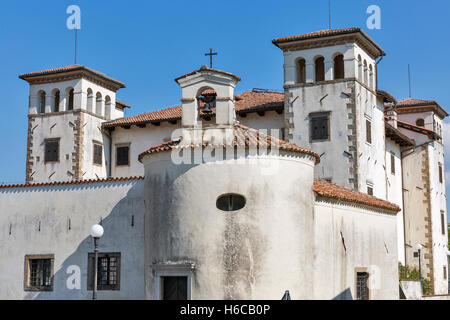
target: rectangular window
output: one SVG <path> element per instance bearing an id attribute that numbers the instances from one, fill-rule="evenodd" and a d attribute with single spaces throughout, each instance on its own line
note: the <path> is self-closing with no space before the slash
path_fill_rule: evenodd
<path id="1" fill-rule="evenodd" d="M 446 266 L 443 266 L 443 277 L 445 281 L 447 278 L 447 270 Z"/>
<path id="2" fill-rule="evenodd" d="M 129 165 L 129 145 L 125 146 L 117 146 L 116 149 L 116 165 L 118 166 L 122 166 Z"/>
<path id="3" fill-rule="evenodd" d="M 357 272 L 356 287 L 356 296 L 357 300 L 369 300 L 369 291 L 368 284 L 369 274 L 366 272 Z"/>
<path id="4" fill-rule="evenodd" d="M 186 276 L 165 276 L 161 277 L 161 281 L 162 297 L 163 300 L 187 300 L 188 294 L 187 296 L 188 291 L 187 278 Z"/>
<path id="5" fill-rule="evenodd" d="M 97 274 L 97 290 L 120 290 L 120 269 L 121 253 L 98 253 Z M 88 290 L 92 290 L 94 286 L 94 264 L 95 258 L 94 253 L 89 253 L 88 258 Z"/>
<path id="6" fill-rule="evenodd" d="M 442 183 L 443 181 L 443 171 L 442 166 L 443 165 L 439 164 L 439 182 Z"/>
<path id="7" fill-rule="evenodd" d="M 395 175 L 395 157 L 394 153 L 391 153 L 391 174 Z"/>
<path id="8" fill-rule="evenodd" d="M 367 186 L 367 194 L 373 196 L 373 186 Z"/>
<path id="9" fill-rule="evenodd" d="M 58 162 L 59 160 L 59 138 L 57 139 L 46 139 L 45 142 L 45 153 L 44 157 L 45 159 L 45 163 L 50 162 Z"/>
<path id="10" fill-rule="evenodd" d="M 25 255 L 25 268 L 24 291 L 53 291 L 53 273 L 54 255 Z"/>
<path id="11" fill-rule="evenodd" d="M 103 151 L 103 147 L 101 143 L 97 142 L 93 142 L 93 163 L 98 165 L 102 165 Z"/>
<path id="12" fill-rule="evenodd" d="M 441 211 L 441 225 L 442 235 L 445 235 L 445 230 L 446 226 L 445 219 L 445 215 L 444 211 Z"/>
<path id="13" fill-rule="evenodd" d="M 318 113 L 310 114 L 310 133 L 311 141 L 318 141 L 329 140 L 330 136 L 330 116 L 329 112 L 325 112 L 327 113 Z"/>
<path id="14" fill-rule="evenodd" d="M 371 128 L 371 123 L 370 121 L 366 119 L 366 139 L 367 143 L 372 143 Z"/>

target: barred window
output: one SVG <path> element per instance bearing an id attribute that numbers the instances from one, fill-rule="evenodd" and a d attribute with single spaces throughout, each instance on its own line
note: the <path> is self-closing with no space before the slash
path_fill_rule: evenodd
<path id="1" fill-rule="evenodd" d="M 368 284 L 369 274 L 366 272 L 357 272 L 357 277 L 356 282 L 357 280 L 356 286 L 357 300 L 369 300 L 369 291 Z"/>
<path id="2" fill-rule="evenodd" d="M 116 165 L 119 166 L 125 165 L 129 165 L 129 146 L 117 146 L 116 149 Z"/>
<path id="3" fill-rule="evenodd" d="M 24 285 L 25 291 L 53 291 L 53 267 L 54 255 L 25 255 L 25 281 Z"/>
<path id="4" fill-rule="evenodd" d="M 98 253 L 97 272 L 97 290 L 120 290 L 120 267 L 121 253 Z M 88 273 L 88 290 L 92 290 L 94 285 L 93 286 L 94 278 L 94 264 L 95 258 L 94 253 L 89 253 L 88 260 L 89 258 Z"/>
<path id="5" fill-rule="evenodd" d="M 45 159 L 45 163 L 50 162 L 58 162 L 59 160 L 59 138 L 57 139 L 46 139 L 45 142 L 45 156 L 44 154 Z"/>
<path id="6" fill-rule="evenodd" d="M 102 165 L 103 152 L 103 148 L 102 144 L 98 143 L 99 142 L 94 142 L 93 145 L 93 163 L 95 164 Z"/>
<path id="7" fill-rule="evenodd" d="M 330 128 L 329 113 L 327 112 L 325 113 L 318 113 L 310 114 L 310 129 L 311 141 L 317 141 L 328 140 L 330 135 L 329 136 Z"/>
<path id="8" fill-rule="evenodd" d="M 163 300 L 187 300 L 188 287 L 187 282 L 187 276 L 166 276 L 161 279 L 162 290 L 162 294 Z"/>

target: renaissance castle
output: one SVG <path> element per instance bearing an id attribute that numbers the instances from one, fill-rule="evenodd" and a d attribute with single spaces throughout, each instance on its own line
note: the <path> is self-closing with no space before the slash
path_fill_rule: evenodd
<path id="1" fill-rule="evenodd" d="M 99 222 L 104 228 L 98 264 L 98 299 L 280 299 L 288 289 L 293 299 L 399 299 L 399 263 L 415 268 L 419 263 L 417 247 L 421 244 L 422 276 L 430 280 L 431 290 L 434 295 L 448 293 L 447 220 L 442 122 L 449 114 L 435 101 L 412 99 L 398 101 L 392 95 L 378 87 L 377 67 L 386 52 L 359 27 L 320 31 L 272 40 L 284 56 L 284 93 L 258 89 L 236 93 L 240 79 L 237 75 L 205 66 L 175 79 L 180 87 L 181 105 L 124 118 L 124 109 L 132 107 L 115 96 L 126 84 L 85 66 L 76 65 L 19 75 L 29 84 L 29 102 L 26 177 L 24 185 L 0 185 L 0 251 L 1 299 L 90 299 L 93 286 L 93 241 L 89 234 L 90 226 Z"/>

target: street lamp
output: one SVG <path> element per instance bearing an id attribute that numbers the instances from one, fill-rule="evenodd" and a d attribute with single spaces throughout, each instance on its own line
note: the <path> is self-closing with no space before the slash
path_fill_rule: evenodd
<path id="1" fill-rule="evenodd" d="M 423 292 L 422 283 L 421 265 L 421 255 L 422 245 L 419 243 L 417 246 L 418 251 L 419 265 L 419 279 L 422 292 Z"/>
<path id="2" fill-rule="evenodd" d="M 92 299 L 96 301 L 97 295 L 97 275 L 98 269 L 98 242 L 99 240 L 102 236 L 104 232 L 103 226 L 96 224 L 91 227 L 91 236 L 93 237 L 94 241 L 94 283 Z"/>

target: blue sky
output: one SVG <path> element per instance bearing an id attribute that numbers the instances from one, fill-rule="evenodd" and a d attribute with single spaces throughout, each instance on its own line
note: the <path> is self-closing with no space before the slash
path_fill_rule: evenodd
<path id="1" fill-rule="evenodd" d="M 118 98 L 132 105 L 127 116 L 179 104 L 180 91 L 173 79 L 208 63 L 208 58 L 203 55 L 211 47 L 219 53 L 215 58 L 214 67 L 235 73 L 242 78 L 237 91 L 259 88 L 282 90 L 282 53 L 271 42 L 272 38 L 309 32 L 328 28 L 328 0 L 264 1 L 117 1 L 73 1 L 58 0 L 23 1 L 1 0 L 0 5 L 0 94 L 2 98 L 0 124 L 1 145 L 0 170 L 0 183 L 23 182 L 25 173 L 28 85 L 17 77 L 19 73 L 35 71 L 73 64 L 74 31 L 66 29 L 66 8 L 73 3 L 81 7 L 82 23 L 79 33 L 78 62 L 127 83 L 127 88 L 118 91 Z M 449 31 L 450 27 L 450 2 L 442 0 L 415 1 L 399 0 L 394 1 L 332 0 L 332 26 L 336 28 L 355 26 L 362 27 L 388 53 L 379 66 L 379 87 L 390 92 L 400 99 L 408 96 L 407 67 L 411 64 L 413 97 L 436 100 L 445 108 L 450 107 L 450 89 L 448 55 L 450 51 Z M 366 23 L 368 16 L 366 10 L 369 5 L 378 5 L 381 9 L 381 30 L 367 30 Z"/>

